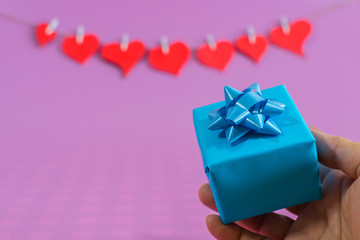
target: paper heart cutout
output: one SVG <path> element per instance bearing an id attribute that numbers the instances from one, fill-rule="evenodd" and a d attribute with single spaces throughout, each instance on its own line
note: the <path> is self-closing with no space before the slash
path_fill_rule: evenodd
<path id="1" fill-rule="evenodd" d="M 44 46 L 45 45 L 54 39 L 57 35 L 58 34 L 54 31 L 53 33 L 49 34 L 46 33 L 46 29 L 48 26 L 48 24 L 47 23 L 44 23 L 40 24 L 36 27 L 35 32 L 36 37 L 37 41 L 40 46 Z"/>
<path id="2" fill-rule="evenodd" d="M 305 20 L 300 20 L 295 22 L 290 25 L 290 32 L 287 34 L 284 33 L 281 27 L 277 27 L 272 30 L 270 34 L 270 38 L 273 43 L 278 46 L 291 51 L 302 56 L 304 56 L 303 50 L 302 48 L 305 41 L 311 32 L 311 23 Z"/>
<path id="3" fill-rule="evenodd" d="M 236 40 L 236 45 L 239 51 L 251 58 L 254 62 L 259 62 L 261 58 L 265 52 L 268 44 L 266 38 L 262 36 L 256 36 L 256 40 L 255 43 L 251 43 L 249 40 L 248 36 L 244 36 L 239 38 Z"/>
<path id="4" fill-rule="evenodd" d="M 234 48 L 233 44 L 227 41 L 221 41 L 216 43 L 216 49 L 211 49 L 209 45 L 207 44 L 203 45 L 199 47 L 196 53 L 196 55 L 199 61 L 205 65 L 209 66 L 210 67 L 218 69 L 223 71 L 232 58 L 234 52 Z"/>
<path id="5" fill-rule="evenodd" d="M 145 46 L 142 42 L 138 41 L 133 41 L 128 44 L 128 46 L 126 50 L 122 50 L 120 44 L 118 43 L 113 43 L 103 46 L 101 53 L 102 58 L 109 62 L 114 64 L 121 68 L 123 72 L 124 76 L 125 74 L 126 76 L 133 67 L 144 55 L 146 50 Z"/>
<path id="6" fill-rule="evenodd" d="M 151 66 L 156 69 L 170 73 L 176 75 L 178 75 L 181 69 L 188 60 L 190 56 L 190 50 L 184 43 L 180 42 L 175 42 L 169 46 L 169 52 L 166 54 L 163 53 L 161 47 L 157 47 L 153 49 L 149 52 L 149 56 L 148 59 Z"/>
<path id="7" fill-rule="evenodd" d="M 62 48 L 65 54 L 77 61 L 81 63 L 85 63 L 87 59 L 93 55 L 97 50 L 99 45 L 99 41 L 97 37 L 94 35 L 88 34 L 84 36 L 84 38 L 82 44 L 78 44 L 76 41 L 76 36 L 66 37 L 64 40 L 62 44 Z"/>

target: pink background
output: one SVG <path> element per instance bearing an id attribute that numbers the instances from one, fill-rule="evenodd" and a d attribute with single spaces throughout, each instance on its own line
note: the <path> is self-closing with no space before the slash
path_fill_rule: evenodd
<path id="1" fill-rule="evenodd" d="M 328 132 L 360 141 L 359 123 L 360 111 L 358 106 L 360 35 L 355 23 L 360 21 L 360 4 L 356 2 L 332 12 L 317 12 L 337 1 L 234 1 L 210 2 L 205 0 L 193 1 L 134 1 L 92 1 L 2 0 L 0 11 L 20 17 L 34 23 L 48 20 L 55 16 L 60 17 L 59 31 L 72 35 L 77 24 L 84 24 L 87 31 L 97 33 L 102 42 L 119 41 L 122 33 L 127 32 L 131 38 L 141 38 L 149 48 L 157 45 L 160 36 L 166 34 L 170 41 L 181 39 L 193 48 L 203 44 L 205 33 L 212 33 L 216 39 L 234 39 L 244 32 L 248 24 L 253 24 L 258 33 L 265 34 L 278 23 L 279 16 L 286 15 L 291 20 L 302 18 L 311 19 L 315 31 L 305 44 L 306 59 L 271 46 L 260 63 L 256 65 L 237 52 L 225 73 L 221 73 L 202 66 L 193 57 L 178 77 L 152 70 L 145 60 L 140 61 L 125 80 L 117 68 L 95 56 L 82 66 L 64 56 L 60 50 L 61 38 L 41 49 L 35 44 L 32 28 L 0 19 L 1 38 L 0 56 L 0 239 L 171 239 L 213 239 L 207 232 L 204 220 L 209 211 L 197 200 L 197 189 L 206 180 L 192 122 L 192 108 L 223 100 L 223 85 L 229 85 L 242 89 L 255 82 L 266 88 L 281 84 L 286 85 L 307 123 Z"/>

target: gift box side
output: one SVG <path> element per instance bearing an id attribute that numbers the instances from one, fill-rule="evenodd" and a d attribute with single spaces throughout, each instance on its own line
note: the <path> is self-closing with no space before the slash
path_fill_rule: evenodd
<path id="1" fill-rule="evenodd" d="M 216 103 L 197 108 L 193 109 L 193 119 L 195 130 L 196 135 L 203 159 L 204 170 L 205 169 L 207 168 L 208 164 L 206 153 L 206 149 L 208 149 L 208 142 L 210 141 L 215 142 L 219 144 L 223 144 L 223 141 L 227 142 L 224 138 L 219 140 L 219 136 L 217 135 L 222 131 L 210 131 L 207 127 L 210 123 L 210 121 L 207 114 L 208 112 L 217 108 L 224 106 L 224 101 L 221 101 Z"/>
<path id="2" fill-rule="evenodd" d="M 245 158 L 220 164 L 209 166 L 207 174 L 221 218 L 224 224 L 270 212 L 283 208 L 292 206 L 319 199 L 321 198 L 321 188 L 315 142 L 311 141 L 284 148 L 252 156 L 251 158 Z"/>
<path id="3" fill-rule="evenodd" d="M 218 212 L 220 216 L 224 216 L 227 215 L 224 211 L 223 207 L 224 205 L 220 197 L 221 197 L 221 193 L 219 193 L 219 191 L 221 188 L 221 186 L 218 186 L 219 180 L 218 182 L 216 174 L 212 174 L 214 173 L 211 166 L 207 166 L 205 169 L 206 176 L 207 176 L 210 187 L 214 198 L 217 209 Z"/>

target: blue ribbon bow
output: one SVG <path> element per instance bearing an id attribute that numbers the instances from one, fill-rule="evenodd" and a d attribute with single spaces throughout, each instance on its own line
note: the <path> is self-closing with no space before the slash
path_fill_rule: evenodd
<path id="1" fill-rule="evenodd" d="M 261 94 L 259 84 L 255 83 L 241 92 L 231 87 L 227 86 L 224 87 L 226 105 L 218 109 L 209 112 L 208 115 L 212 123 L 207 128 L 211 130 L 224 130 L 228 142 L 232 143 L 239 139 L 249 132 L 251 131 L 257 133 L 271 135 L 277 135 L 281 134 L 281 131 L 271 118 L 272 115 L 282 113 L 285 108 L 285 104 L 268 99 L 264 99 Z"/>

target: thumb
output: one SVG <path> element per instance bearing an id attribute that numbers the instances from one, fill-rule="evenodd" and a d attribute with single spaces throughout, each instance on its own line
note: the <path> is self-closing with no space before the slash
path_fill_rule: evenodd
<path id="1" fill-rule="evenodd" d="M 349 176 L 353 178 L 358 178 L 360 175 L 360 143 L 350 141 L 350 140 L 341 137 L 329 135 L 314 127 L 309 127 L 312 133 L 316 140 L 316 144 L 318 153 L 319 162 L 326 166 L 334 169 L 338 169 L 342 171 Z"/>

